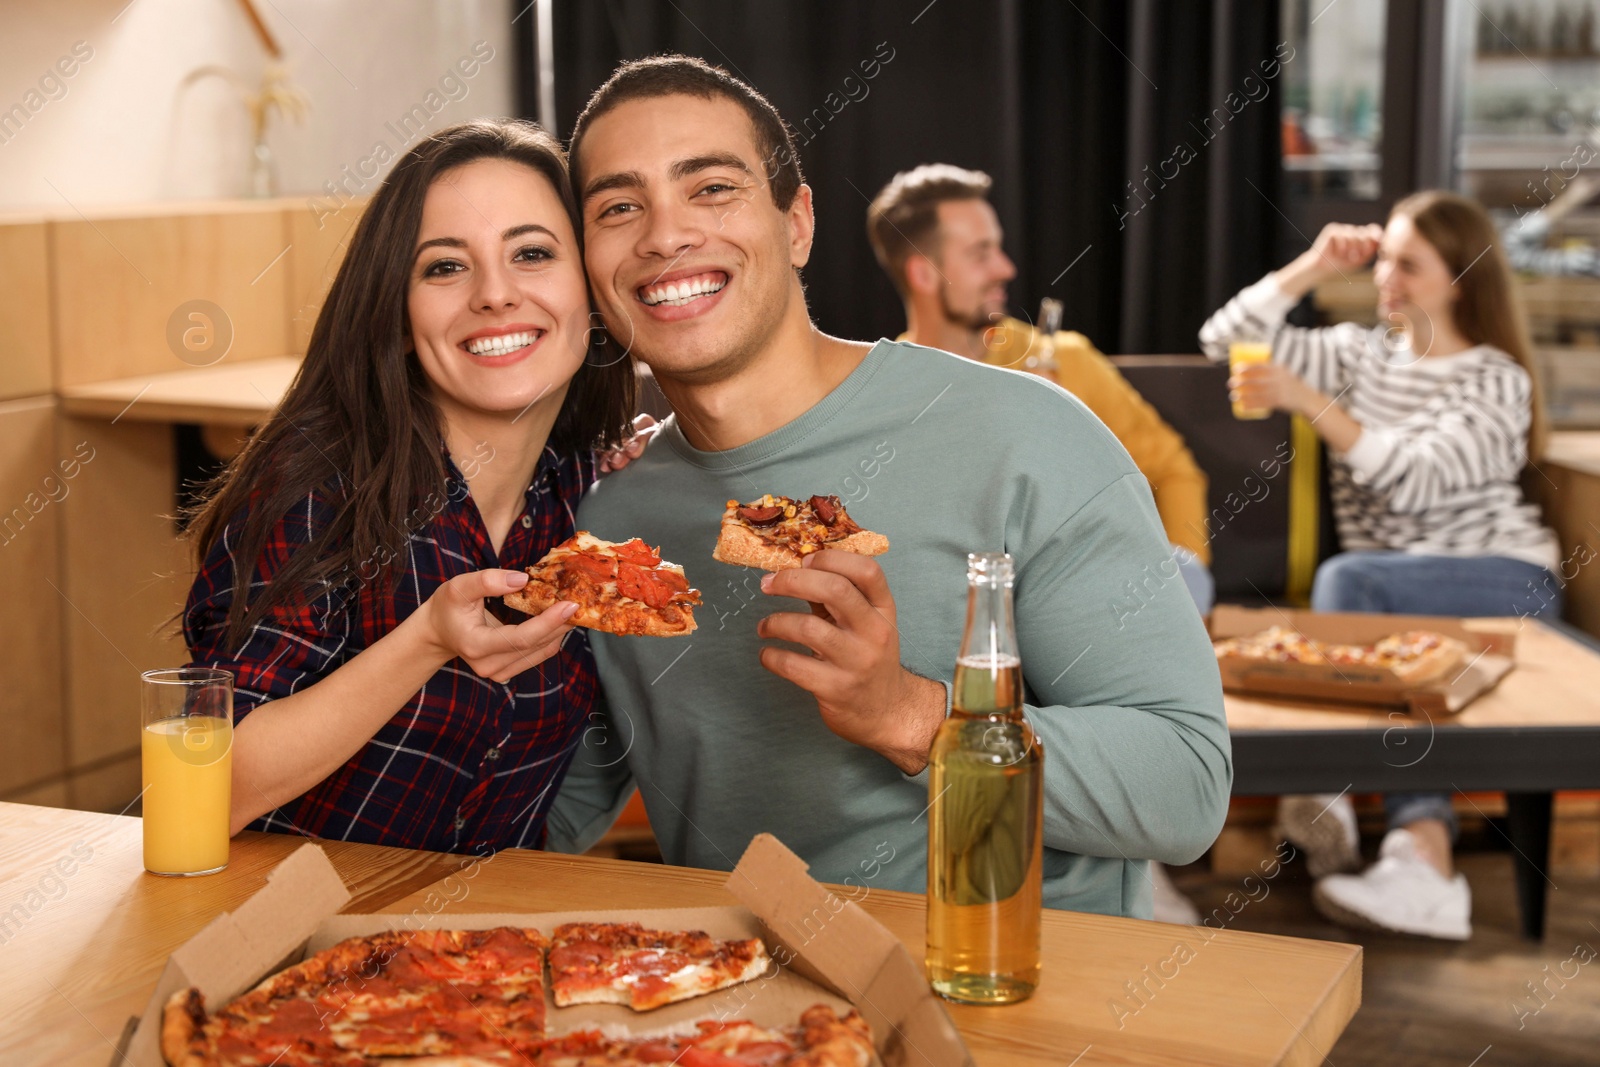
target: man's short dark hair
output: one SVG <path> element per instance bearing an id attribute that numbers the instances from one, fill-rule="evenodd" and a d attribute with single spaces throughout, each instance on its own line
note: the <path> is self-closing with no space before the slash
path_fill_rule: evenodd
<path id="1" fill-rule="evenodd" d="M 940 163 L 922 165 L 896 175 L 874 198 L 867 212 L 868 237 L 878 260 L 903 298 L 908 295 L 905 270 L 906 262 L 913 253 L 934 257 L 938 227 L 938 207 L 943 202 L 987 198 L 993 180 L 985 173 Z"/>
<path id="2" fill-rule="evenodd" d="M 591 123 L 625 102 L 682 94 L 708 99 L 724 98 L 740 106 L 749 117 L 763 162 L 763 172 L 777 208 L 787 212 L 804 180 L 791 131 L 772 104 L 757 90 L 725 70 L 696 57 L 668 54 L 625 62 L 593 93 L 577 120 L 570 143 L 571 178 L 578 201 L 583 199 L 583 164 L 580 145 Z"/>

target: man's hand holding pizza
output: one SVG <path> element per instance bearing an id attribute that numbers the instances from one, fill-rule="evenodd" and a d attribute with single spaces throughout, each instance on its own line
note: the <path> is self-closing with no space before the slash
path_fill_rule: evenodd
<path id="1" fill-rule="evenodd" d="M 909 775 L 925 767 L 933 738 L 945 717 L 946 697 L 944 685 L 913 673 L 901 665 L 895 603 L 881 568 L 874 559 L 844 551 L 826 550 L 807 555 L 802 566 L 765 575 L 760 586 L 766 593 L 810 602 L 812 613 L 776 612 L 758 623 L 758 636 L 806 646 L 814 655 L 776 647 L 764 647 L 760 654 L 763 667 L 813 694 L 826 726 L 843 738 L 878 752 Z"/>

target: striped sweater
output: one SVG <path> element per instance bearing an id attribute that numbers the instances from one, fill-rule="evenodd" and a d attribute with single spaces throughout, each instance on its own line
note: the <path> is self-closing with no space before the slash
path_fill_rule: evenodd
<path id="1" fill-rule="evenodd" d="M 1541 524 L 1537 508 L 1525 501 L 1517 479 L 1526 462 L 1526 445 L 1531 419 L 1531 383 L 1525 370 L 1506 353 L 1486 344 L 1449 356 L 1418 357 L 1399 331 L 1348 323 L 1313 330 L 1287 326 L 1284 319 L 1295 303 L 1270 275 L 1239 293 L 1205 323 L 1200 332 L 1201 349 L 1213 360 L 1226 361 L 1231 341 L 1270 341 L 1272 358 L 1336 401 L 1363 429 L 1349 452 L 1331 454 L 1331 489 L 1337 529 L 1344 550 L 1389 549 L 1420 555 L 1510 557 L 1555 570 L 1560 552 L 1554 533 Z"/>

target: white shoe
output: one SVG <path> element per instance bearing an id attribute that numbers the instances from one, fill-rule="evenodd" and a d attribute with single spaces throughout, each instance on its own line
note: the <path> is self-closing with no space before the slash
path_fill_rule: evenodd
<path id="1" fill-rule="evenodd" d="M 1313 889 L 1313 903 L 1326 918 L 1341 924 L 1451 940 L 1467 940 L 1470 936 L 1471 893 L 1463 874 L 1448 879 L 1421 855 L 1411 831 L 1401 828 L 1390 831 L 1381 843 L 1379 861 L 1360 875 L 1333 875 L 1320 880 Z"/>
<path id="2" fill-rule="evenodd" d="M 1149 866 L 1149 872 L 1153 887 L 1153 919 L 1160 922 L 1184 925 L 1199 925 L 1200 917 L 1197 907 L 1176 888 L 1163 865 L 1153 862 Z"/>
<path id="3" fill-rule="evenodd" d="M 1284 796 L 1280 798 L 1274 832 L 1295 846 L 1306 858 L 1308 872 L 1315 878 L 1355 869 L 1360 865 L 1359 837 L 1353 805 L 1346 795 L 1317 794 Z"/>

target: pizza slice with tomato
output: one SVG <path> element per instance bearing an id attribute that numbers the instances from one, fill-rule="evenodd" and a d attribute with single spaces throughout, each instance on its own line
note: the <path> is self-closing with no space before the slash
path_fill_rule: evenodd
<path id="1" fill-rule="evenodd" d="M 580 530 L 575 535 L 553 549 L 528 571 L 529 584 L 502 599 L 507 606 L 534 616 L 560 601 L 576 602 L 578 610 L 571 620 L 573 625 L 625 636 L 682 636 L 696 630 L 693 607 L 702 603 L 699 591 L 689 586 L 682 567 L 662 560 L 659 551 L 637 538 L 621 543 L 610 542 Z"/>
<path id="2" fill-rule="evenodd" d="M 636 922 L 574 922 L 556 927 L 549 952 L 551 987 L 557 1007 L 588 1003 L 616 1003 L 645 1011 L 726 988 L 762 975 L 772 963 L 761 939 L 717 940 L 702 931 L 668 931 L 648 929 Z"/>
<path id="3" fill-rule="evenodd" d="M 670 1063 L 679 1067 L 867 1067 L 874 1060 L 871 1032 L 858 1012 L 851 1010 L 842 1016 L 820 1003 L 804 1011 L 796 1027 L 762 1027 L 748 1021 L 702 1021 L 696 1024 L 697 1034 L 617 1039 L 593 1030 L 578 1031 L 550 1040 L 542 1047 L 535 1061 L 541 1067 L 643 1067 Z"/>
<path id="4" fill-rule="evenodd" d="M 467 931 L 389 931 L 351 938 L 267 978 L 254 988 L 208 1015 L 203 995 L 195 987 L 177 991 L 165 1005 L 160 1042 L 164 1057 L 174 1067 L 368 1067 L 376 1057 L 467 1056 L 510 1063 L 527 1061 L 543 1043 L 546 1011 L 543 980 L 545 939 L 537 929 L 502 927 Z"/>

